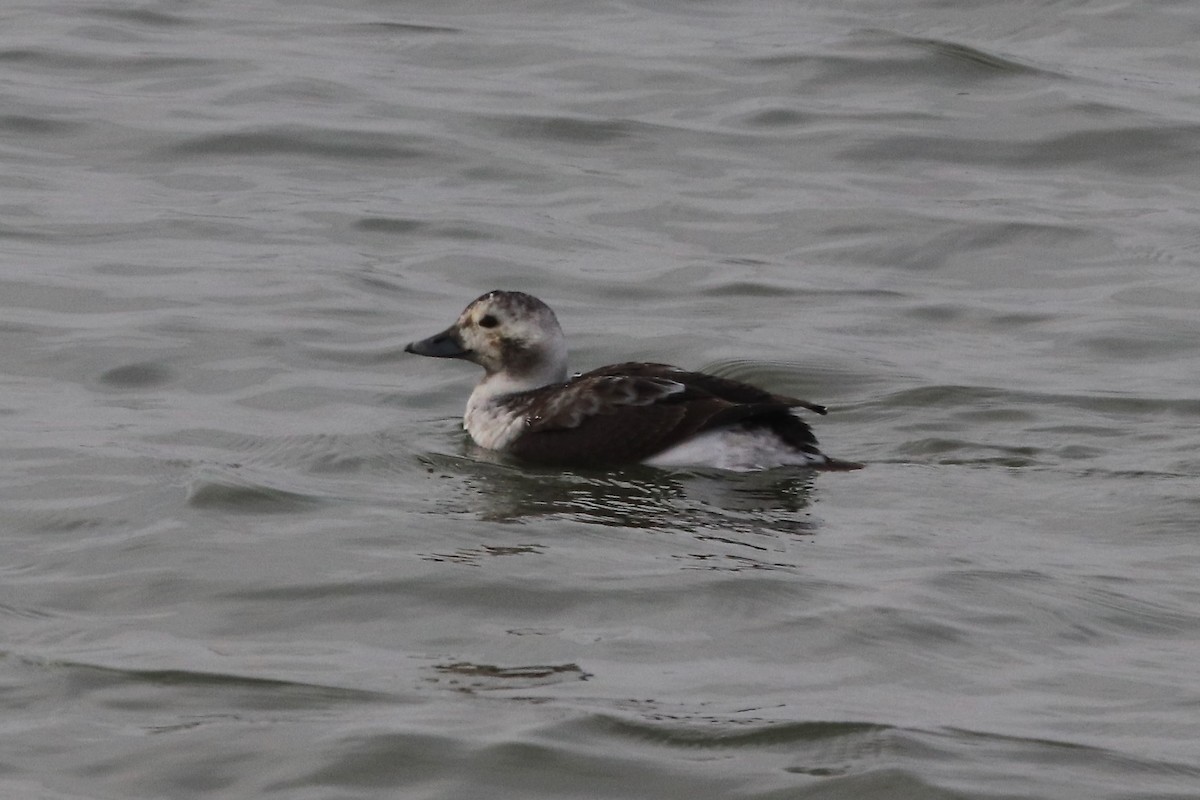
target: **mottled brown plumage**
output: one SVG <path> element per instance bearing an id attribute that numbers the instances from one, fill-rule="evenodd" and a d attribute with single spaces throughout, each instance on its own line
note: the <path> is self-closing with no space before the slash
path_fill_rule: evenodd
<path id="1" fill-rule="evenodd" d="M 687 372 L 662 364 L 628 363 L 603 367 L 564 383 L 523 392 L 504 399 L 504 406 L 527 419 L 525 431 L 508 449 L 513 455 L 533 462 L 558 465 L 631 463 L 647 459 L 702 432 L 737 424 L 787 430 L 792 445 L 818 455 L 815 438 L 808 426 L 789 412 L 798 402 L 768 393 L 749 385 L 699 373 Z"/>

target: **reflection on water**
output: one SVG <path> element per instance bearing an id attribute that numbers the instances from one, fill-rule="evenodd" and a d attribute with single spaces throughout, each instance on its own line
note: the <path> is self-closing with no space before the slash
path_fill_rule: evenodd
<path id="1" fill-rule="evenodd" d="M 687 531 L 697 535 L 721 530 L 728 534 L 813 534 L 818 526 L 806 515 L 816 472 L 794 468 L 742 473 L 703 470 L 669 471 L 638 465 L 615 470 L 553 471 L 507 462 L 495 454 L 469 444 L 467 458 L 430 455 L 421 457 L 421 462 L 460 481 L 463 497 L 452 500 L 447 510 L 476 514 L 487 520 L 510 523 L 540 518 L 558 518 L 588 523 L 635 528 Z"/>
<path id="2" fill-rule="evenodd" d="M 568 681 L 587 681 L 591 676 L 575 664 L 545 665 L 531 665 L 512 667 L 501 667 L 494 665 L 458 662 L 438 665 L 434 668 L 439 677 L 431 679 L 442 687 L 468 693 L 496 689 L 509 689 L 551 685 Z"/>

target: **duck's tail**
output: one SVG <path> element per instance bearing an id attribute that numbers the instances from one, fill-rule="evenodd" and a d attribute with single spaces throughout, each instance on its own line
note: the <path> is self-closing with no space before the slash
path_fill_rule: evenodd
<path id="1" fill-rule="evenodd" d="M 855 462 L 837 459 L 826 456 L 824 463 L 817 463 L 812 465 L 814 469 L 824 471 L 852 471 L 864 468 L 865 464 L 859 462 Z"/>

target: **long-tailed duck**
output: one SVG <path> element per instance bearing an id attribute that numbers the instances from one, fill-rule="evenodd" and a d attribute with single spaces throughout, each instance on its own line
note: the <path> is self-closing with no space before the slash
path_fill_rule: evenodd
<path id="1" fill-rule="evenodd" d="M 563 466 L 595 466 L 640 462 L 656 466 L 709 466 L 732 470 L 749 470 L 794 465 L 824 470 L 854 470 L 862 464 L 835 459 L 821 453 L 810 427 L 795 414 L 798 408 L 825 415 L 825 407 L 767 391 L 742 382 L 656 363 L 621 363 L 568 378 L 566 341 L 555 314 L 544 302 L 526 293 L 496 290 L 475 299 L 446 331 L 406 346 L 406 352 L 432 357 L 465 359 L 484 367 L 486 374 L 469 396 L 463 425 L 477 445 L 535 463 Z"/>

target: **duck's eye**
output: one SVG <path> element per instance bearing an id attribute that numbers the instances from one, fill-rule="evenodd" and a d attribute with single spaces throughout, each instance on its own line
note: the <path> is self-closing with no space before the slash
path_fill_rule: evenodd
<path id="1" fill-rule="evenodd" d="M 495 316 L 488 314 L 478 320 L 478 326 L 485 328 L 495 328 L 499 323 Z"/>

